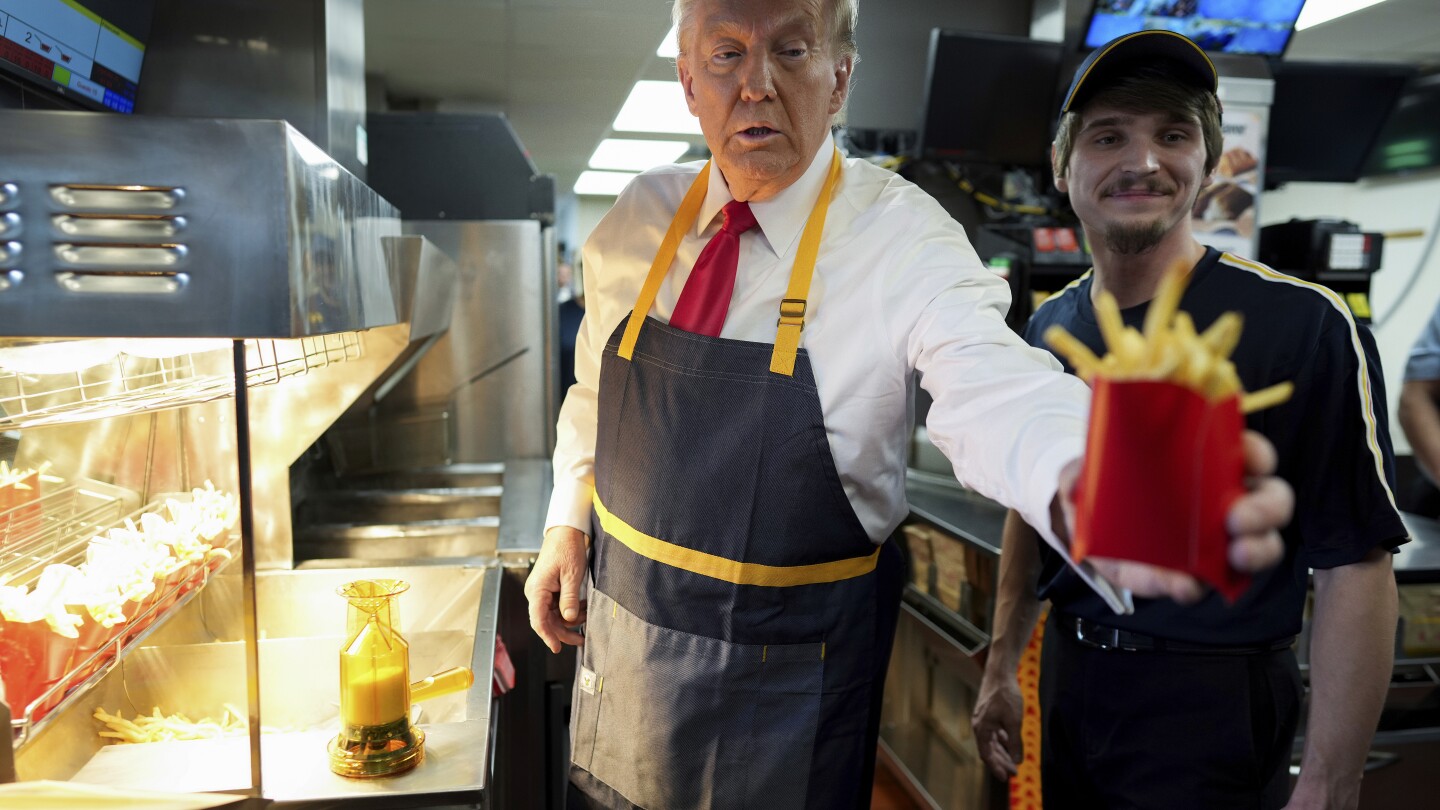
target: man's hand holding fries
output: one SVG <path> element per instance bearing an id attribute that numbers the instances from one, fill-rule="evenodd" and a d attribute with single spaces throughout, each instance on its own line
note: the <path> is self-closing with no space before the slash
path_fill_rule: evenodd
<path id="1" fill-rule="evenodd" d="M 1229 562 L 1237 571 L 1253 574 L 1275 567 L 1283 557 L 1285 547 L 1278 531 L 1290 522 L 1294 506 L 1293 491 L 1288 483 L 1274 475 L 1276 456 L 1273 445 L 1261 434 L 1246 430 L 1243 437 L 1248 491 L 1231 506 L 1227 517 L 1231 540 L 1228 552 Z M 1130 590 L 1136 597 L 1149 598 L 1168 597 L 1180 603 L 1195 603 L 1205 594 L 1206 588 L 1197 578 L 1183 572 L 1132 561 L 1090 557 L 1088 561 L 1099 575 L 1115 587 Z M 1062 470 L 1055 509 L 1063 515 L 1063 522 L 1055 520 L 1053 526 L 1064 526 L 1067 533 L 1073 532 L 1075 509 L 1075 487 L 1084 460 L 1077 460 Z"/>
<path id="2" fill-rule="evenodd" d="M 1231 541 L 1225 556 L 1234 571 L 1248 575 L 1275 566 L 1285 553 L 1279 531 L 1292 517 L 1294 501 L 1290 485 L 1273 475 L 1277 462 L 1273 445 L 1257 432 L 1246 431 L 1237 439 L 1241 425 L 1235 410 L 1243 414 L 1283 403 L 1293 392 L 1289 381 L 1247 394 L 1229 358 L 1239 341 L 1242 323 L 1237 313 L 1226 313 L 1200 334 L 1187 313 L 1178 310 L 1189 266 L 1179 265 L 1166 274 L 1146 315 L 1142 331 L 1124 325 L 1115 297 L 1104 290 L 1095 301 L 1096 320 L 1108 351 L 1102 358 L 1059 326 L 1049 329 L 1045 340 L 1068 359 L 1078 375 L 1094 388 L 1109 387 L 1104 398 L 1097 389 L 1096 410 L 1108 409 L 1124 396 L 1135 396 L 1127 402 L 1149 404 L 1146 390 L 1119 393 L 1115 383 L 1161 383 L 1173 395 L 1175 385 L 1193 392 L 1185 401 L 1210 413 L 1230 413 L 1230 433 L 1198 435 L 1203 447 L 1209 435 L 1220 436 L 1219 444 L 1230 448 L 1231 477 L 1240 465 L 1236 455 L 1243 452 L 1244 490 L 1231 499 L 1222 524 Z M 1118 418 L 1099 426 L 1096 421 L 1121 412 L 1093 413 L 1088 455 L 1096 456 L 1093 469 L 1076 460 L 1062 472 L 1055 510 L 1072 538 L 1076 536 L 1078 483 L 1093 490 L 1085 508 L 1081 508 L 1081 538 L 1071 546 L 1076 560 L 1085 558 L 1104 579 L 1141 597 L 1168 597 L 1187 604 L 1203 597 L 1206 585 L 1189 572 L 1086 552 L 1098 531 L 1083 513 L 1099 513 L 1094 495 L 1109 485 L 1107 509 L 1111 527 L 1118 509 L 1140 513 L 1156 492 L 1123 492 L 1126 498 L 1117 498 L 1105 476 L 1117 474 L 1102 450 L 1114 453 L 1114 447 L 1097 441 L 1102 435 L 1122 449 L 1120 464 L 1139 487 L 1150 487 L 1153 478 L 1164 494 L 1173 494 L 1177 485 L 1169 480 L 1172 470 L 1154 468 L 1175 464 L 1177 454 L 1184 462 L 1214 462 L 1205 456 L 1215 448 L 1192 454 L 1191 447 L 1155 449 L 1142 438 L 1144 429 L 1154 430 L 1158 421 L 1165 434 L 1195 429 L 1178 415 L 1141 411 L 1149 425 L 1140 428 Z M 1133 531 L 1144 544 L 1183 543 L 1186 537 L 1149 537 L 1145 519 Z M 1219 508 L 1211 510 L 1214 537 L 1220 535 L 1221 517 Z M 1217 471 L 1210 470 L 1202 478 L 1212 494 Z M 1223 569 L 1217 555 L 1212 562 Z"/>

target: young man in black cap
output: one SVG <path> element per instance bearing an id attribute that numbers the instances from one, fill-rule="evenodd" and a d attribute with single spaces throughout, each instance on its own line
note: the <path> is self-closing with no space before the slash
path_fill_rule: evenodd
<path id="1" fill-rule="evenodd" d="M 1285 531 L 1286 561 L 1257 579 L 1233 605 L 1214 593 L 1189 606 L 1166 599 L 1138 600 L 1134 614 L 1118 616 L 1093 597 L 1012 511 L 1006 523 L 994 639 L 973 721 L 981 753 L 999 778 L 1011 776 L 1021 758 L 1019 727 L 1023 707 L 1015 670 L 1045 598 L 1052 602 L 1045 635 L 1040 686 L 1043 796 L 1046 808 L 1202 808 L 1355 807 L 1364 757 L 1389 683 L 1397 607 L 1390 552 L 1407 538 L 1391 494 L 1393 463 L 1380 369 L 1372 336 L 1331 291 L 1199 244 L 1191 233 L 1191 210 L 1220 158 L 1222 144 L 1216 70 L 1204 52 L 1182 35 L 1148 30 L 1117 39 L 1097 50 L 1081 65 L 1065 99 L 1052 155 L 1056 187 L 1067 195 L 1090 240 L 1095 267 L 1038 308 L 1027 329 L 1026 340 L 1041 347 L 1046 328 L 1059 323 L 1098 353 L 1105 351 L 1091 303 L 1102 290 L 1115 294 L 1127 324 L 1139 325 L 1166 269 L 1181 261 L 1193 267 L 1181 305 L 1202 330 L 1226 310 L 1243 313 L 1245 330 L 1233 359 L 1247 391 L 1290 379 L 1296 387 L 1289 403 L 1247 416 L 1247 426 L 1266 435 L 1278 450 L 1280 475 L 1296 490 L 1295 518 Z M 1308 570 L 1314 568 L 1315 597 L 1310 653 L 1311 693 L 1301 776 L 1292 794 L 1287 775 L 1303 692 L 1292 644 L 1302 625 Z"/>

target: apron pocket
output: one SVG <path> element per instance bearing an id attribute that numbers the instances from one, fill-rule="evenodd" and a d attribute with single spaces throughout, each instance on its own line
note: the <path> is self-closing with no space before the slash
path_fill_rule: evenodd
<path id="1" fill-rule="evenodd" d="M 669 810 L 697 807 L 711 808 L 804 807 L 819 723 L 824 664 L 821 644 L 742 645 L 668 629 L 641 620 L 596 589 L 590 594 L 585 647 L 576 683 L 572 733 L 574 762 L 640 807 Z"/>

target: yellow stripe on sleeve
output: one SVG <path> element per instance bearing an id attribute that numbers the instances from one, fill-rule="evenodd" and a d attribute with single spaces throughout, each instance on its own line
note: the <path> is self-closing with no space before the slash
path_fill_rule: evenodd
<path id="1" fill-rule="evenodd" d="M 1328 287 L 1282 274 L 1264 265 L 1244 259 L 1229 253 L 1224 253 L 1221 259 L 1232 266 L 1252 272 L 1267 280 L 1310 289 L 1324 296 L 1331 305 L 1340 312 L 1348 324 L 1351 343 L 1356 355 L 1359 371 L 1357 381 L 1365 426 L 1367 444 L 1372 454 L 1378 479 L 1393 508 L 1398 508 L 1384 472 L 1384 459 L 1378 440 L 1378 430 L 1371 389 L 1371 374 L 1355 321 L 1349 308 L 1340 296 Z"/>

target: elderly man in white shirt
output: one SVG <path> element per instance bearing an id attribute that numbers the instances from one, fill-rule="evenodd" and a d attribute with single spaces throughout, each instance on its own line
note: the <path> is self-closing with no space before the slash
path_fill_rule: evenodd
<path id="1" fill-rule="evenodd" d="M 571 804 L 592 807 L 868 807 L 882 687 L 902 584 L 900 553 L 886 539 L 907 514 L 904 479 L 914 373 L 935 399 L 926 426 L 962 482 L 1016 509 L 1064 552 L 1069 496 L 1083 453 L 1089 390 L 1007 328 L 1008 287 L 983 267 L 960 227 L 928 195 L 890 172 L 838 155 L 829 121 L 844 105 L 854 64 L 855 0 L 677 0 L 678 76 L 714 157 L 708 164 L 666 166 L 635 178 L 583 250 L 588 309 L 576 344 L 576 379 L 561 411 L 546 540 L 526 587 L 533 627 L 552 649 L 583 643 L 572 711 Z M 1269 476 L 1231 509 L 1232 562 L 1245 571 L 1274 565 L 1281 553 L 1276 528 L 1289 519 L 1290 495 L 1284 484 Z M 1186 574 L 1109 560 L 1084 573 L 1123 610 L 1126 592 L 1196 599 L 1201 586 Z M 1250 447 L 1250 471 L 1268 475 L 1274 463 L 1263 440 Z"/>

